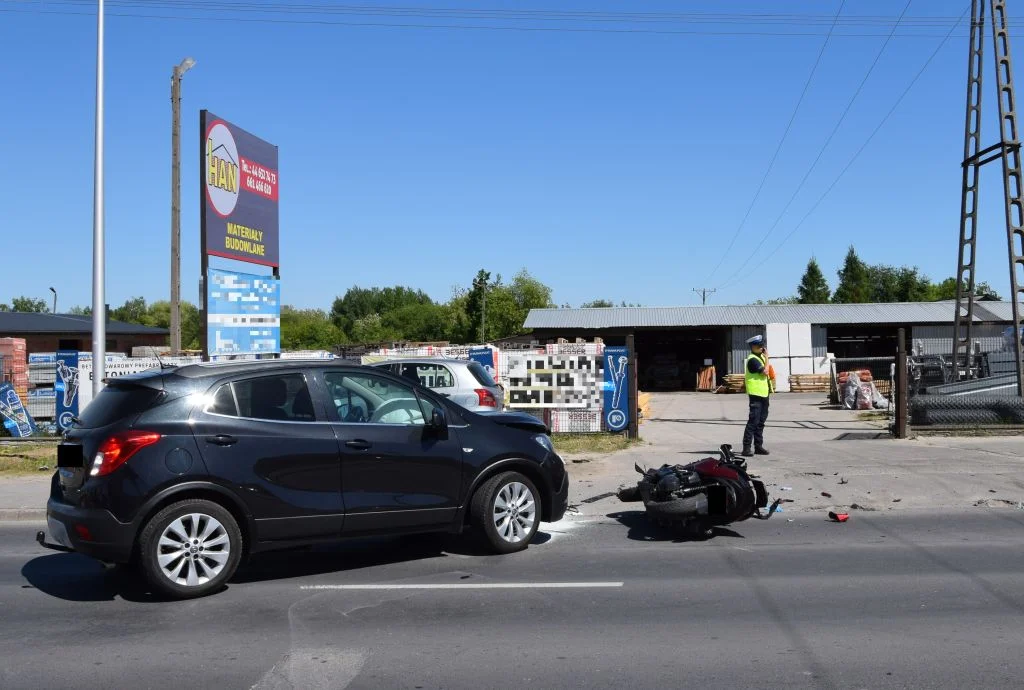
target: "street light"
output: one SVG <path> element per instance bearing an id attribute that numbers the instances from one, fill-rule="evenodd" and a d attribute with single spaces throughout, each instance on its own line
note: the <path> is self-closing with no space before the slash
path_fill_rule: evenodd
<path id="1" fill-rule="evenodd" d="M 57 302 L 57 292 L 54 287 L 49 287 L 49 289 L 53 294 L 53 309 L 52 313 L 56 314 Z"/>
<path id="2" fill-rule="evenodd" d="M 171 232 L 171 298 L 170 319 L 171 351 L 176 354 L 181 350 L 180 283 L 180 105 L 181 97 L 180 86 L 182 76 L 196 64 L 192 57 L 186 57 L 181 63 L 173 68 L 171 83 L 172 123 L 172 175 Z"/>

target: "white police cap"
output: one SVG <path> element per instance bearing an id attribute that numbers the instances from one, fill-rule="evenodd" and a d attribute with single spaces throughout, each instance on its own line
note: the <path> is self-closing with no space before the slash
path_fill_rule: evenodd
<path id="1" fill-rule="evenodd" d="M 764 341 L 764 336 L 759 334 L 747 340 L 746 343 L 749 345 L 763 345 Z"/>

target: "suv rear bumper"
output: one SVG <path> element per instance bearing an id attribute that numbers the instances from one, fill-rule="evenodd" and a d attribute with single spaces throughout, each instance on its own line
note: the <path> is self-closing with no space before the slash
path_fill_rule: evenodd
<path id="1" fill-rule="evenodd" d="M 117 563 L 125 563 L 130 560 L 134 541 L 134 525 L 119 522 L 110 512 L 100 509 L 84 509 L 49 498 L 47 505 L 47 530 L 54 541 L 59 544 L 75 551 L 102 561 Z"/>

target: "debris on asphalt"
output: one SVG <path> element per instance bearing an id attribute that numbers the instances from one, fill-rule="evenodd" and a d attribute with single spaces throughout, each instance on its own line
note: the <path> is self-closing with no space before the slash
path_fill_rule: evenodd
<path id="1" fill-rule="evenodd" d="M 828 514 L 829 519 L 836 522 L 846 522 L 849 518 L 849 514 L 845 513 L 836 513 L 831 510 Z"/>
<path id="2" fill-rule="evenodd" d="M 792 489 L 792 487 L 785 486 L 781 486 L 777 488 L 781 491 L 791 491 Z"/>
<path id="3" fill-rule="evenodd" d="M 49 467 L 44 465 L 45 466 L 40 466 L 38 469 L 38 471 L 49 471 L 50 469 Z"/>
<path id="4" fill-rule="evenodd" d="M 859 510 L 867 512 L 872 512 L 878 509 L 868 506 L 864 506 L 856 503 L 850 504 L 850 509 L 855 510 Z"/>
<path id="5" fill-rule="evenodd" d="M 997 493 L 996 490 L 991 490 L 990 488 L 989 493 Z"/>
<path id="6" fill-rule="evenodd" d="M 573 459 L 571 462 L 574 464 L 580 464 L 592 462 L 590 458 L 581 458 L 579 459 Z"/>
<path id="7" fill-rule="evenodd" d="M 832 494 L 824 491 L 822 493 L 821 491 L 821 496 L 828 498 L 832 498 Z"/>
<path id="8" fill-rule="evenodd" d="M 840 485 L 844 485 L 850 483 L 845 478 L 841 477 L 839 483 Z"/>
<path id="9" fill-rule="evenodd" d="M 893 499 L 893 503 L 896 503 L 901 502 L 902 499 L 898 498 L 897 499 Z"/>
<path id="10" fill-rule="evenodd" d="M 823 476 L 823 474 L 819 472 L 806 472 L 805 475 L 814 476 Z"/>
<path id="11" fill-rule="evenodd" d="M 580 503 L 587 504 L 596 502 L 603 499 L 611 497 L 617 495 L 613 492 L 607 492 L 581 500 Z"/>

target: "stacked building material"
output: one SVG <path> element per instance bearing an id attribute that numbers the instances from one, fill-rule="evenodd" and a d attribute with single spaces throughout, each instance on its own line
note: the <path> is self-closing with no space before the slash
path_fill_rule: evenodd
<path id="1" fill-rule="evenodd" d="M 716 393 L 745 393 L 745 377 L 741 374 L 729 374 L 724 377 L 724 383 L 715 390 Z"/>
<path id="2" fill-rule="evenodd" d="M 23 401 L 27 398 L 29 383 L 26 342 L 23 338 L 0 338 L 0 355 L 3 359 L 4 368 L 0 375 L 0 379 L 11 383 L 14 389 Z"/>
<path id="3" fill-rule="evenodd" d="M 800 393 L 828 393 L 830 388 L 830 382 L 828 374 L 794 374 L 789 377 L 791 392 Z"/>
<path id="4" fill-rule="evenodd" d="M 701 369 L 698 374 L 697 381 L 697 391 L 711 391 L 715 390 L 717 381 L 716 370 L 715 366 L 708 366 Z"/>

